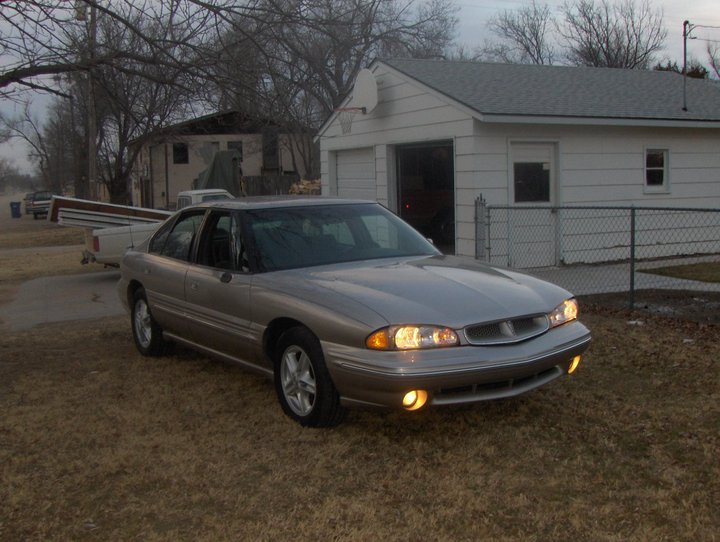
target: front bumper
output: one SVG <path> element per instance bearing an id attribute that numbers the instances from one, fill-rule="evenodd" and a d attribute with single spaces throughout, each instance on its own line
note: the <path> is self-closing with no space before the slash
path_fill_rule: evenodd
<path id="1" fill-rule="evenodd" d="M 402 407 L 402 398 L 408 391 L 420 389 L 428 392 L 428 405 L 459 404 L 515 396 L 546 384 L 566 373 L 573 359 L 585 351 L 591 340 L 590 332 L 578 321 L 548 331 L 541 336 L 516 344 L 491 346 L 466 346 L 420 351 L 396 352 L 382 352 L 349 347 L 331 343 L 323 343 L 327 366 L 344 404 L 388 407 L 397 408 Z"/>

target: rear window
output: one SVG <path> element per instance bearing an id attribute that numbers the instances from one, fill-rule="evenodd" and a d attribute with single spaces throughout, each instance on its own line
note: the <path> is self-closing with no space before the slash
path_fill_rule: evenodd
<path id="1" fill-rule="evenodd" d="M 210 194 L 202 197 L 202 202 L 215 201 L 225 200 L 232 199 L 225 194 Z"/>

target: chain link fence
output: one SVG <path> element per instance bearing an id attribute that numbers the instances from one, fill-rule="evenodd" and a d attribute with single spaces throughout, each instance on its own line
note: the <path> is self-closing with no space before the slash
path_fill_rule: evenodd
<path id="1" fill-rule="evenodd" d="M 476 258 L 497 265 L 523 270 L 556 283 L 579 295 L 596 293 L 627 292 L 629 305 L 633 305 L 636 291 L 642 289 L 720 290 L 720 284 L 681 280 L 652 273 L 657 268 L 720 260 L 720 209 L 587 206 L 489 206 L 481 197 L 476 202 Z"/>

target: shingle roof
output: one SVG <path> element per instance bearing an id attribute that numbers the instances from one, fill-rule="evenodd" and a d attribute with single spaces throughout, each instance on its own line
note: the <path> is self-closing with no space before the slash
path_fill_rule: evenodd
<path id="1" fill-rule="evenodd" d="M 407 59 L 389 59 L 381 62 L 484 115 L 497 115 L 624 119 L 702 121 L 720 121 L 720 82 L 687 78 L 687 99 L 688 111 L 683 111 L 683 78 L 680 74 L 661 71 L 509 64 Z"/>

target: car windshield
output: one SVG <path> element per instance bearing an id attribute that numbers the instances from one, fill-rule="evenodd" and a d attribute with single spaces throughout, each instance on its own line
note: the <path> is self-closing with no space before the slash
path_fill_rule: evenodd
<path id="1" fill-rule="evenodd" d="M 306 267 L 359 260 L 439 254 L 438 250 L 415 230 L 385 208 L 377 204 L 324 205 L 252 210 L 247 213 L 249 229 L 254 240 L 256 256 L 262 269 L 268 271 Z"/>

